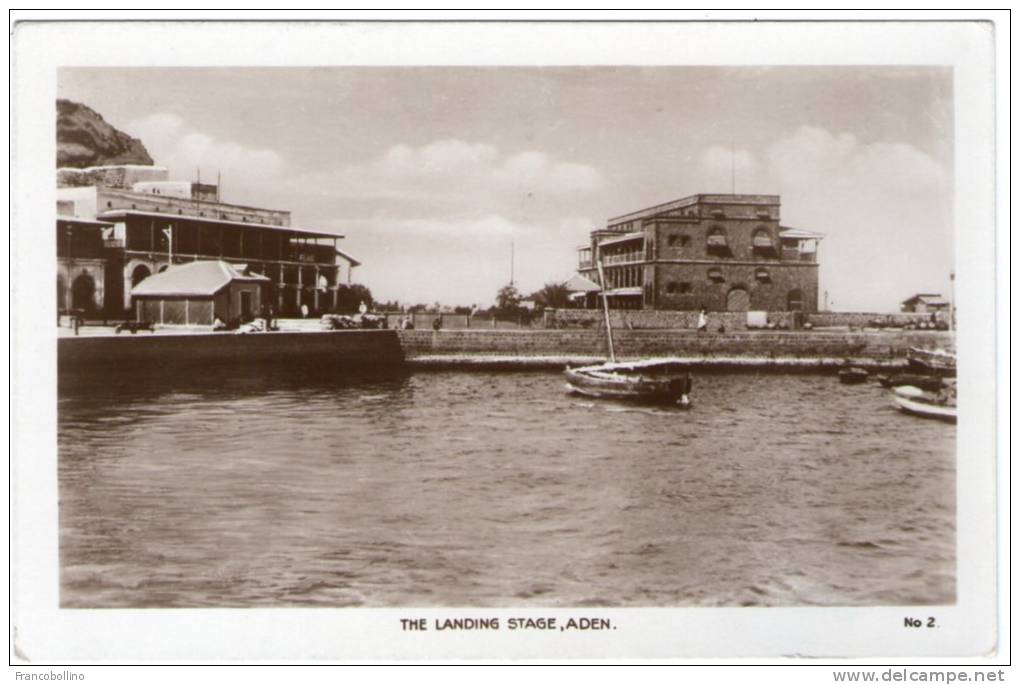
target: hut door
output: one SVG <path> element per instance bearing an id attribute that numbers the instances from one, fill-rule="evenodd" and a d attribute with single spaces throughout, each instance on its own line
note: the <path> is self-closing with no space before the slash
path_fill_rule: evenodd
<path id="1" fill-rule="evenodd" d="M 748 311 L 750 306 L 749 295 L 747 290 L 740 288 L 735 288 L 728 293 L 727 300 L 727 311 Z"/>
<path id="2" fill-rule="evenodd" d="M 253 318 L 252 311 L 252 293 L 249 291 L 243 291 L 240 293 L 241 297 L 241 317 L 242 321 L 247 322 Z"/>

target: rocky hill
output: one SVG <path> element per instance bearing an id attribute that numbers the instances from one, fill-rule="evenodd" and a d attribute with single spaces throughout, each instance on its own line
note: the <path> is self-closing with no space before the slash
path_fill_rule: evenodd
<path id="1" fill-rule="evenodd" d="M 57 99 L 57 167 L 83 167 L 120 164 L 152 165 L 153 161 L 142 142 L 118 130 L 106 122 L 101 115 L 85 105 L 68 100 Z"/>

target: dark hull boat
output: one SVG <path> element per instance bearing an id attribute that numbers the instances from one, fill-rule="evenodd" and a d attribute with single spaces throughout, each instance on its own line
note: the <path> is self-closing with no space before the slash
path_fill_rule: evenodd
<path id="1" fill-rule="evenodd" d="M 838 376 L 841 383 L 848 384 L 859 384 L 864 382 L 868 379 L 869 375 L 868 371 L 859 367 L 850 367 L 839 370 Z"/>
<path id="2" fill-rule="evenodd" d="M 954 353 L 941 350 L 933 350 L 918 348 L 909 348 L 908 353 L 908 367 L 911 372 L 924 375 L 935 375 L 943 377 L 956 377 L 956 357 Z"/>
<path id="3" fill-rule="evenodd" d="M 690 405 L 689 395 L 692 385 L 690 374 L 673 369 L 669 362 L 652 360 L 630 363 L 611 363 L 567 369 L 565 373 L 569 389 L 574 392 L 593 397 L 656 403 L 675 403 L 685 407 Z"/>
<path id="4" fill-rule="evenodd" d="M 567 386 L 570 391 L 593 397 L 656 403 L 675 403 L 684 408 L 690 407 L 689 395 L 691 388 L 691 378 L 686 368 L 672 360 L 664 359 L 649 359 L 619 364 L 616 360 L 608 302 L 605 292 L 605 279 L 601 259 L 597 263 L 602 290 L 602 300 L 610 361 L 604 364 L 565 369 Z"/>
<path id="5" fill-rule="evenodd" d="M 941 377 L 927 375 L 903 373 L 890 376 L 878 376 L 877 379 L 883 388 L 894 388 L 904 386 L 913 386 L 929 392 L 938 392 L 944 385 Z"/>

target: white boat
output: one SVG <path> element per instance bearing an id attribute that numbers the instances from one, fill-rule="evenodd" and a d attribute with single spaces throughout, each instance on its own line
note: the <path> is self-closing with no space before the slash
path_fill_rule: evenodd
<path id="1" fill-rule="evenodd" d="M 943 393 L 930 393 L 913 386 L 901 386 L 894 389 L 894 401 L 901 410 L 914 415 L 946 421 L 955 422 L 957 417 L 957 408 L 955 398 L 955 387 L 951 387 L 951 392 Z"/>

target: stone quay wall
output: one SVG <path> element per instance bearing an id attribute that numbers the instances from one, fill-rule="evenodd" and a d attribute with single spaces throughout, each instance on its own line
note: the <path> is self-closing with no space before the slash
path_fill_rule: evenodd
<path id="1" fill-rule="evenodd" d="M 876 325 L 895 327 L 930 322 L 931 313 L 892 313 L 836 312 L 803 313 L 776 311 L 767 313 L 767 322 L 778 328 L 794 329 L 807 322 L 813 327 L 838 327 L 863 328 Z M 643 329 L 696 329 L 698 311 L 670 310 L 610 310 L 611 322 L 614 328 Z M 553 309 L 544 311 L 541 321 L 534 324 L 549 328 L 604 328 L 604 314 L 598 309 Z M 707 315 L 709 331 L 717 332 L 721 326 L 727 331 L 747 331 L 747 312 L 731 312 L 709 311 Z M 940 315 L 939 321 L 943 321 L 948 317 Z"/>
<path id="2" fill-rule="evenodd" d="M 952 338 L 949 333 L 930 331 L 877 331 L 859 332 L 769 331 L 714 333 L 699 333 L 689 330 L 627 330 L 613 330 L 616 353 L 620 359 L 648 357 L 676 357 L 700 359 L 756 359 L 767 365 L 769 359 L 792 359 L 840 361 L 848 359 L 886 364 L 902 363 L 909 347 L 938 348 L 950 346 Z M 405 355 L 409 358 L 436 356 L 454 356 L 468 359 L 474 356 L 603 358 L 608 356 L 605 334 L 596 330 L 402 330 L 398 332 Z"/>
<path id="3" fill-rule="evenodd" d="M 264 364 L 348 366 L 354 368 L 401 365 L 405 358 L 395 330 L 349 330 L 345 331 L 299 332 L 278 332 L 243 334 L 225 333 L 169 334 L 144 332 L 109 335 L 58 338 L 58 372 L 90 371 L 99 368 L 171 369 L 188 365 L 231 366 L 257 373 L 258 365 Z"/>

